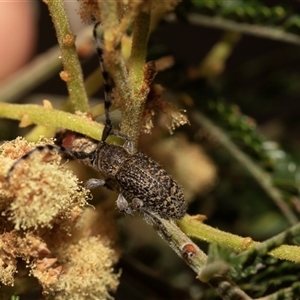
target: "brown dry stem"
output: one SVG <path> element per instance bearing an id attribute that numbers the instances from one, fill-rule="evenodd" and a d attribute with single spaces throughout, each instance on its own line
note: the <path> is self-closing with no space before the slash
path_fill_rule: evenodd
<path id="1" fill-rule="evenodd" d="M 207 263 L 207 255 L 179 228 L 175 222 L 171 220 L 167 220 L 157 217 L 164 227 L 156 226 L 158 233 L 168 244 L 178 256 L 182 258 L 197 275 L 197 279 L 207 282 L 210 286 L 214 287 L 219 295 L 224 299 L 229 299 L 229 295 L 234 295 L 236 299 L 247 300 L 251 300 L 251 298 L 232 282 L 227 279 L 223 274 L 227 270 L 223 268 L 219 268 L 211 272 L 207 272 L 207 268 L 211 267 Z M 146 216 L 145 218 L 146 222 L 150 223 Z M 204 276 L 208 273 L 210 273 L 209 277 Z"/>

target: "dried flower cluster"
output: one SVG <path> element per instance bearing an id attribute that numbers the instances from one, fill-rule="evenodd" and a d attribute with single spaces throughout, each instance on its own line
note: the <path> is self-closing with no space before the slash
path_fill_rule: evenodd
<path id="1" fill-rule="evenodd" d="M 100 12 L 98 6 L 97 0 L 80 0 L 80 7 L 79 12 L 78 12 L 83 22 L 86 23 L 90 22 L 92 14 L 95 17 L 100 15 Z"/>
<path id="2" fill-rule="evenodd" d="M 148 95 L 143 114 L 143 133 L 150 133 L 153 126 L 153 122 L 152 120 L 155 115 L 160 112 L 166 114 L 166 123 L 165 125 L 168 129 L 171 134 L 172 134 L 176 127 L 181 126 L 185 124 L 189 124 L 189 121 L 186 115 L 177 110 L 172 104 L 164 100 L 162 96 L 164 90 L 162 86 L 156 84 L 152 86 Z"/>
<path id="3" fill-rule="evenodd" d="M 36 146 L 28 144 L 24 140 L 18 139 L 14 144 L 6 143 L 2 146 L 3 152 L 2 152 L 4 164 L 1 166 L 3 178 L 2 185 L 6 187 L 4 195 L 12 201 L 6 201 L 7 207 L 2 207 L 6 211 L 7 219 L 13 222 L 15 230 L 24 229 L 36 229 L 39 227 L 52 227 L 54 223 L 64 218 L 70 218 L 77 207 L 83 207 L 86 203 L 86 198 L 90 192 L 79 185 L 78 179 L 70 171 L 59 164 L 61 159 L 58 153 L 51 154 L 47 153 L 35 153 L 30 159 L 30 161 L 24 161 L 19 164 L 14 171 L 8 182 L 5 177 L 9 168 L 14 161 L 15 155 L 14 150 L 16 149 L 21 156 Z M 41 160 L 42 156 L 42 160 L 51 159 L 51 163 L 44 164 Z"/>
<path id="4" fill-rule="evenodd" d="M 151 6 L 155 14 L 162 16 L 171 11 L 175 9 L 180 0 L 170 0 L 166 1 L 152 0 L 116 0 L 117 4 L 119 8 L 119 10 L 123 15 L 126 11 L 135 10 L 135 9 L 142 10 L 144 7 L 147 11 Z M 79 14 L 83 22 L 87 23 L 91 20 L 91 16 L 97 17 L 100 16 L 100 11 L 97 0 L 79 0 L 80 4 Z M 123 16 L 119 16 L 120 18 Z"/>
<path id="5" fill-rule="evenodd" d="M 107 222 L 102 218 L 100 227 L 95 224 L 104 213 L 99 209 L 85 208 L 89 195 L 89 191 L 80 185 L 78 179 L 65 166 L 60 164 L 61 157 L 56 153 L 41 153 L 37 152 L 28 159 L 20 162 L 14 170 L 8 182 L 6 176 L 8 171 L 15 160 L 36 146 L 36 144 L 26 142 L 24 139 L 19 138 L 14 141 L 4 143 L 0 149 L 1 164 L 0 169 L 0 206 L 1 210 L 0 261 L 0 279 L 2 284 L 14 286 L 16 279 L 24 283 L 20 286 L 26 286 L 30 274 L 37 278 L 45 295 L 50 295 L 52 299 L 89 299 L 93 298 L 104 299 L 111 297 L 109 292 L 114 291 L 118 284 L 118 275 L 114 272 L 113 267 L 119 257 L 113 247 L 112 236 L 115 241 L 116 233 L 112 224 Z M 48 140 L 40 140 L 39 145 L 53 142 Z M 25 264 L 19 264 L 20 260 L 24 260 Z M 21 291 L 15 290 L 15 294 Z M 89 222 L 86 222 L 88 216 Z"/>
<path id="6" fill-rule="evenodd" d="M 115 255 L 114 251 L 105 246 L 100 237 L 84 237 L 75 244 L 66 244 L 59 249 L 61 256 L 60 258 L 66 270 L 65 274 L 62 274 L 56 288 L 56 300 L 72 299 L 76 300 L 89 299 L 104 299 L 111 298 L 108 291 L 113 291 L 117 289 L 119 275 L 114 273 L 113 266 L 115 259 Z"/>

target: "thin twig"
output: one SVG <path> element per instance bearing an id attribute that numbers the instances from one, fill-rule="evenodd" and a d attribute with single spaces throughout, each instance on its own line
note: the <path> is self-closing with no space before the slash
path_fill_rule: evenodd
<path id="1" fill-rule="evenodd" d="M 300 46 L 300 36 L 290 33 L 286 32 L 279 28 L 273 28 L 265 26 L 243 23 L 237 22 L 223 18 L 219 17 L 212 17 L 206 16 L 199 14 L 190 14 L 188 17 L 188 21 L 193 24 L 198 25 L 202 25 L 207 27 L 216 28 L 223 30 L 227 30 L 241 32 L 241 33 L 255 36 L 268 39 L 294 44 Z"/>
<path id="2" fill-rule="evenodd" d="M 275 203 L 279 208 L 285 216 L 289 223 L 293 225 L 299 222 L 297 217 L 290 208 L 284 200 L 281 193 L 278 189 L 274 187 L 272 183 L 272 179 L 270 175 L 258 166 L 244 153 L 239 149 L 219 127 L 213 124 L 209 119 L 199 112 L 192 112 L 191 115 L 194 121 L 206 128 L 210 134 L 216 138 L 229 153 L 248 171 Z"/>
<path id="3" fill-rule="evenodd" d="M 172 220 L 168 220 L 155 216 L 163 224 L 164 228 L 163 230 L 161 226 L 157 226 L 156 229 L 158 233 L 161 237 L 173 250 L 178 256 L 182 258 L 193 271 L 197 274 L 197 278 L 201 281 L 201 272 L 206 268 L 207 257 L 205 253 L 183 232 L 181 230 Z M 237 286 L 233 282 L 229 281 L 226 277 L 221 274 L 214 274 L 207 282 L 209 285 L 216 289 L 217 293 L 224 299 L 232 299 L 227 297 L 231 296 L 230 295 L 236 299 L 245 300 L 250 300 L 252 299 Z M 148 221 L 146 216 L 145 220 Z"/>

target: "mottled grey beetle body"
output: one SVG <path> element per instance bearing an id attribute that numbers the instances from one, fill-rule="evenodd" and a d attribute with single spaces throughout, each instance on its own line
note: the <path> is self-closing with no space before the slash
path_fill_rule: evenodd
<path id="1" fill-rule="evenodd" d="M 102 173 L 106 180 L 93 178 L 86 181 L 86 187 L 92 189 L 98 187 L 103 186 L 120 193 L 116 203 L 120 211 L 129 214 L 137 211 L 153 218 L 151 212 L 156 213 L 162 217 L 167 219 L 172 218 L 179 219 L 183 217 L 186 211 L 186 202 L 181 188 L 162 167 L 162 166 L 141 152 L 134 152 L 132 144 L 124 134 L 113 132 L 111 134 L 116 135 L 125 139 L 125 146 L 112 145 L 102 141 L 97 146 L 92 142 L 82 148 L 93 147 L 89 152 L 85 152 L 81 147 L 80 151 L 76 150 L 76 145 L 74 144 L 69 148 L 56 145 L 48 145 L 38 146 L 17 160 L 10 169 L 7 175 L 8 181 L 16 166 L 22 161 L 27 159 L 37 152 L 55 150 L 68 156 L 83 161 L 85 164 Z"/>
<path id="2" fill-rule="evenodd" d="M 90 179 L 87 183 L 87 187 L 92 188 L 103 185 L 120 193 L 117 203 L 118 208 L 122 211 L 129 213 L 136 210 L 146 210 L 158 213 L 162 218 L 174 218 L 179 219 L 183 217 L 186 211 L 186 202 L 181 188 L 163 168 L 156 162 L 143 153 L 139 152 L 132 153 L 129 151 L 130 147 L 113 145 L 102 142 L 102 145 L 98 147 L 90 161 L 92 166 L 95 170 L 100 171 L 106 178 L 106 180 Z M 126 144 L 131 145 L 128 139 Z"/>

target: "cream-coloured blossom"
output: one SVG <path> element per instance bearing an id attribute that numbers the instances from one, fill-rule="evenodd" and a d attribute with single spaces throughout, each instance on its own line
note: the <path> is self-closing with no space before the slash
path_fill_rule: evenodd
<path id="1" fill-rule="evenodd" d="M 157 84 L 152 86 L 149 94 L 148 95 L 143 114 L 142 124 L 143 128 L 142 129 L 144 133 L 150 133 L 153 127 L 153 119 L 155 115 L 159 113 L 163 113 L 165 118 L 164 119 L 164 125 L 169 131 L 171 135 L 176 127 L 183 126 L 181 125 L 189 124 L 189 120 L 185 114 L 184 115 L 185 111 L 179 110 L 173 105 L 165 100 L 164 100 L 163 96 L 164 88 Z"/>
<path id="2" fill-rule="evenodd" d="M 2 201 L 0 202 L 3 209 L 2 214 L 6 216 L 8 220 L 12 222 L 17 230 L 30 228 L 35 229 L 39 227 L 52 227 L 54 223 L 62 219 L 69 218 L 75 207 L 82 207 L 86 205 L 86 199 L 89 195 L 89 191 L 80 185 L 80 183 L 76 176 L 63 165 L 60 164 L 61 158 L 60 154 L 55 151 L 52 153 L 46 150 L 41 152 L 37 151 L 25 160 L 21 161 L 7 179 L 7 172 L 14 162 L 13 158 L 20 157 L 36 146 L 35 144 L 26 142 L 25 140 L 19 139 L 12 143 L 5 143 L 2 147 L 1 156 L 4 163 L 0 169 L 0 178 Z M 51 141 L 41 141 L 39 145 L 53 142 Z M 9 206 L 4 209 L 4 202 Z M 5 197 L 9 198 L 5 202 Z"/>
<path id="3" fill-rule="evenodd" d="M 45 243 L 37 236 L 31 233 L 24 234 L 14 230 L 13 231 L 4 233 L 5 234 L 0 235 L 0 280 L 2 284 L 7 285 L 14 285 L 14 277 L 17 270 L 17 259 L 22 258 L 27 264 L 31 259 L 43 257 L 49 254 L 50 252 Z"/>
<path id="4" fill-rule="evenodd" d="M 110 293 L 115 291 L 119 283 L 119 274 L 114 271 L 113 265 L 116 259 L 114 251 L 108 246 L 104 245 L 101 236 L 89 236 L 82 238 L 73 244 L 66 243 L 59 248 L 59 259 L 63 267 L 63 271 L 56 285 L 51 292 L 55 295 L 50 299 L 61 300 L 73 300 L 106 299 L 112 299 Z"/>
<path id="5" fill-rule="evenodd" d="M 24 268 L 30 269 L 30 276 L 36 277 L 43 289 L 43 294 L 51 299 L 106 299 L 111 297 L 109 293 L 115 291 L 119 283 L 118 279 L 119 275 L 113 268 L 119 257 L 119 252 L 113 247 L 117 238 L 117 233 L 113 216 L 114 212 L 109 208 L 104 211 L 100 207 L 96 209 L 89 207 L 84 208 L 89 192 L 81 186 L 78 180 L 66 166 L 60 164 L 61 158 L 59 153 L 46 151 L 37 151 L 19 163 L 10 175 L 8 180 L 7 175 L 12 165 L 17 159 L 36 147 L 35 143 L 30 143 L 20 138 L 14 141 L 5 143 L 0 147 L 0 155 L 2 162 L 0 169 L 0 205 L 3 223 L 2 229 L 5 233 L 0 236 L 0 282 L 5 285 L 14 285 L 16 274 L 24 274 Z M 50 140 L 41 140 L 39 145 L 53 142 Z M 27 277 L 23 276 L 20 283 L 26 285 Z M 25 262 L 25 266 L 17 263 L 20 258 Z"/>

